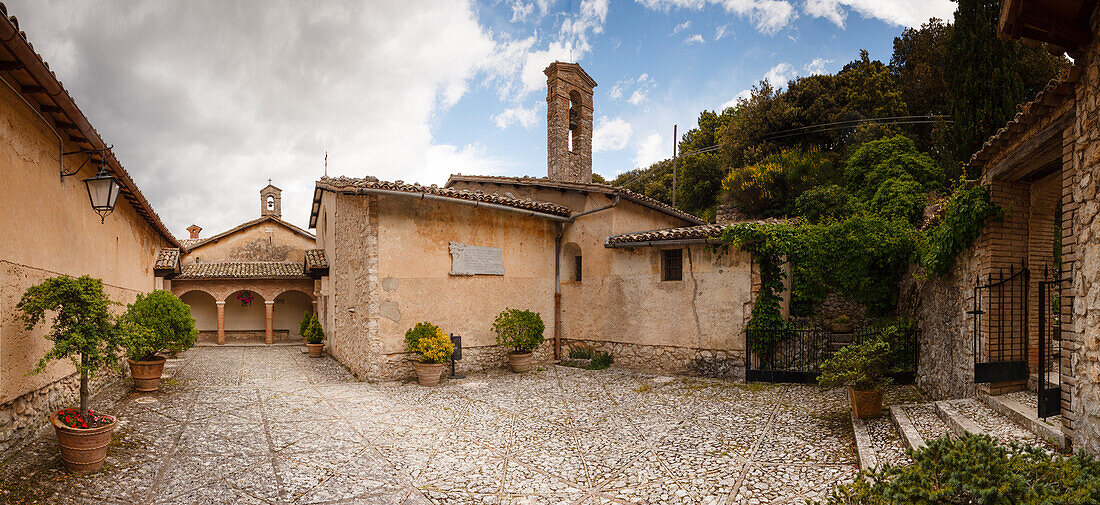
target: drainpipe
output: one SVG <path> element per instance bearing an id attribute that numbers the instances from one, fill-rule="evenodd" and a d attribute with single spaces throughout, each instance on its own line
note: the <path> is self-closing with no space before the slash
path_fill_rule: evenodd
<path id="1" fill-rule="evenodd" d="M 621 202 L 621 197 L 617 194 L 613 203 L 605 206 L 571 215 L 569 221 L 565 221 L 559 222 L 558 232 L 555 238 L 555 283 L 554 306 L 554 356 L 555 360 L 561 360 L 561 355 L 560 335 L 561 333 L 561 306 L 560 273 L 561 242 L 564 232 L 565 222 L 571 222 L 579 217 L 596 213 L 616 207 Z"/>

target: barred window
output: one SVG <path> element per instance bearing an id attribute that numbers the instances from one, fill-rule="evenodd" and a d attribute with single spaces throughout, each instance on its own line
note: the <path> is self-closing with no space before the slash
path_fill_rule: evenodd
<path id="1" fill-rule="evenodd" d="M 661 251 L 662 277 L 662 281 L 678 281 L 682 280 L 682 249 L 669 249 Z"/>

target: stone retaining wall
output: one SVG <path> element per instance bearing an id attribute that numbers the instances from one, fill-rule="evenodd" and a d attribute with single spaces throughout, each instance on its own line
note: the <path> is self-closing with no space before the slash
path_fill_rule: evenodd
<path id="1" fill-rule="evenodd" d="M 50 384 L 36 391 L 29 392 L 6 403 L 0 405 L 0 461 L 4 460 L 11 452 L 18 449 L 31 440 L 32 436 L 39 430 L 49 426 L 49 417 L 52 413 L 65 408 L 77 406 L 79 402 L 79 375 L 75 373 Z M 107 371 L 98 375 L 91 381 L 90 388 L 93 394 L 112 382 L 125 378 L 128 374 L 128 367 L 123 367 L 124 372 Z"/>
<path id="2" fill-rule="evenodd" d="M 629 368 L 666 374 L 680 374 L 743 379 L 745 375 L 745 355 L 743 351 L 731 351 L 655 345 L 643 345 L 604 341 L 588 340 L 562 339 L 563 358 L 567 358 L 569 344 L 580 344 L 611 353 L 615 364 Z"/>

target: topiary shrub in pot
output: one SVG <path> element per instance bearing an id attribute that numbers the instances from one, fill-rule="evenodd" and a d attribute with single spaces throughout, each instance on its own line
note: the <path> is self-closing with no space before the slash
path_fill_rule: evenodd
<path id="1" fill-rule="evenodd" d="M 406 332 L 405 337 L 407 351 L 415 355 L 416 359 L 414 365 L 417 375 L 419 384 L 423 386 L 433 386 L 439 383 L 445 364 L 451 357 L 454 351 L 454 344 L 441 328 L 429 322 L 422 322 L 417 324 Z"/>
<path id="2" fill-rule="evenodd" d="M 128 306 L 126 313 L 118 320 L 120 343 L 124 347 L 136 391 L 144 392 L 158 391 L 166 359 L 157 353 L 176 353 L 194 346 L 197 334 L 195 319 L 191 316 L 190 307 L 168 291 L 157 290 L 145 295 L 138 294 L 136 300 Z"/>
<path id="3" fill-rule="evenodd" d="M 544 340 L 543 333 L 546 327 L 539 314 L 528 310 L 508 309 L 501 312 L 494 321 L 492 328 L 496 335 L 498 344 L 513 349 L 508 354 L 509 365 L 513 371 L 518 373 L 529 371 L 533 366 L 532 354 Z"/>
<path id="4" fill-rule="evenodd" d="M 52 324 L 45 337 L 55 344 L 38 363 L 32 373 L 41 373 L 52 360 L 68 358 L 80 375 L 79 408 L 65 408 L 51 415 L 50 420 L 56 431 L 65 467 L 75 474 L 93 473 L 103 466 L 107 447 L 117 423 L 113 417 L 94 412 L 88 406 L 89 380 L 104 367 L 117 365 L 117 325 L 107 309 L 111 302 L 104 292 L 102 281 L 88 276 L 76 278 L 63 275 L 49 279 L 27 289 L 17 306 L 27 331 L 31 331 L 41 322 L 52 318 Z"/>
<path id="5" fill-rule="evenodd" d="M 308 314 L 309 321 L 305 328 L 303 335 L 306 341 L 306 346 L 310 357 L 319 358 L 323 356 L 324 346 L 323 342 L 324 338 L 324 332 L 319 320 L 315 314 Z"/>
<path id="6" fill-rule="evenodd" d="M 847 386 L 854 414 L 860 418 L 876 417 L 882 413 L 882 387 L 890 384 L 891 379 L 886 376 L 889 366 L 890 347 L 886 342 L 879 340 L 868 340 L 861 343 L 845 346 L 821 365 L 820 385 L 828 387 Z"/>

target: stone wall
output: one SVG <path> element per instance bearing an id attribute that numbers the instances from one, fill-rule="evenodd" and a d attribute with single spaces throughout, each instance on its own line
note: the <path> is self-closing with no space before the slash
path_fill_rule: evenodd
<path id="1" fill-rule="evenodd" d="M 736 350 L 708 349 L 658 345 L 645 345 L 599 340 L 587 340 L 565 339 L 563 343 L 563 358 L 568 358 L 568 345 L 581 345 L 611 353 L 615 365 L 649 372 L 667 374 L 680 374 L 743 379 L 745 375 L 745 350 Z"/>
<path id="2" fill-rule="evenodd" d="M 79 375 L 72 374 L 36 390 L 25 394 L 0 405 L 0 462 L 9 454 L 18 449 L 27 442 L 39 431 L 49 426 L 48 421 L 49 416 L 63 408 L 79 405 Z M 123 373 L 112 371 L 105 371 L 92 379 L 90 387 L 93 394 L 112 382 L 124 379 L 128 374 L 128 367 L 122 367 Z"/>
<path id="3" fill-rule="evenodd" d="M 870 322 L 867 309 L 864 305 L 834 292 L 829 292 L 824 300 L 812 303 L 812 312 L 815 319 L 819 320 L 823 323 L 827 324 L 842 315 L 848 316 L 857 328 L 863 327 Z"/>
<path id="4" fill-rule="evenodd" d="M 1075 296 L 1073 302 L 1072 331 L 1066 332 L 1064 346 L 1069 347 L 1069 373 L 1064 375 L 1063 386 L 1069 389 L 1071 398 L 1070 426 L 1075 447 L 1100 455 L 1100 209 L 1096 187 L 1100 182 L 1100 44 L 1094 40 L 1100 28 L 1100 10 L 1090 20 L 1094 41 L 1076 61 L 1084 67 L 1084 74 L 1078 82 L 1076 93 L 1076 116 L 1073 128 L 1077 134 L 1072 154 L 1072 200 L 1063 207 L 1071 212 L 1072 228 L 1069 235 L 1077 238 L 1072 246 L 1073 271 L 1072 292 Z"/>
<path id="5" fill-rule="evenodd" d="M 225 340 L 228 343 L 241 342 L 264 342 L 266 335 L 265 330 L 225 330 Z M 213 331 L 205 330 L 198 333 L 197 341 L 202 342 L 216 342 L 217 338 L 217 330 Z M 290 330 L 273 330 L 274 342 L 287 342 L 291 341 Z"/>

